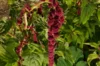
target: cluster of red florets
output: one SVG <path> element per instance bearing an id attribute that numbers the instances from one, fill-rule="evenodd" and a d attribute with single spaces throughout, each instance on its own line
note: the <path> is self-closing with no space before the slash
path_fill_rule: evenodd
<path id="1" fill-rule="evenodd" d="M 29 42 L 27 40 L 28 36 L 25 36 L 24 38 L 20 43 L 16 50 L 16 52 L 19 58 L 18 65 L 19 66 L 21 66 L 21 61 L 22 63 L 23 59 L 21 55 L 22 48 Z"/>
<path id="2" fill-rule="evenodd" d="M 56 41 L 56 39 L 59 35 L 59 30 L 62 25 L 64 21 L 64 15 L 63 10 L 60 6 L 58 2 L 55 0 L 49 0 L 49 2 L 50 2 L 48 6 L 50 9 L 50 11 L 48 17 L 48 50 L 49 54 L 48 52 L 49 58 L 49 66 L 53 66 L 54 62 L 54 53 Z M 22 24 L 22 17 L 24 13 L 28 10 L 30 11 L 31 9 L 29 5 L 27 3 L 24 8 L 22 10 L 20 14 L 20 17 L 17 21 L 17 22 L 19 25 Z M 36 33 L 33 28 L 34 27 L 30 28 L 30 29 L 32 33 L 33 34 L 34 34 L 33 38 L 35 42 L 37 42 L 37 38 Z M 40 5 L 40 9 L 39 7 L 37 13 L 43 16 L 42 11 L 42 5 Z M 30 12 L 28 12 L 28 15 L 30 15 Z M 46 0 L 42 0 L 40 1 L 44 1 Z M 20 52 L 19 50 L 17 53 Z M 19 46 L 18 49 L 20 49 Z"/>
<path id="3" fill-rule="evenodd" d="M 31 17 L 32 19 L 32 12 L 30 12 L 31 8 L 29 4 L 27 4 L 29 3 L 25 4 L 20 13 L 20 15 L 18 19 L 17 18 L 17 23 L 20 27 L 23 22 L 23 17 L 25 13 L 26 11 L 27 13 L 27 17 L 28 15 L 27 19 L 30 20 Z M 19 58 L 18 65 L 19 66 L 21 66 L 21 62 L 23 61 L 22 55 L 21 57 L 23 47 L 28 43 L 28 39 L 32 36 L 29 35 L 25 35 L 25 36 L 21 42 L 20 40 L 20 43 L 18 47 L 16 48 L 16 52 Z M 35 43 L 37 43 L 38 42 L 37 37 L 37 32 L 35 31 L 33 26 L 27 26 L 29 25 L 26 26 L 28 31 L 29 29 L 32 35 L 33 35 L 32 38 Z M 40 13 L 40 12 L 39 11 L 39 13 Z"/>
<path id="4" fill-rule="evenodd" d="M 29 13 L 27 14 L 30 15 L 31 13 L 27 11 L 30 11 L 31 9 L 31 8 L 29 4 L 27 2 L 22 9 L 20 13 L 19 18 L 17 20 L 17 24 L 20 25 L 22 24 L 22 21 L 24 13 L 27 12 Z"/>
<path id="5" fill-rule="evenodd" d="M 23 61 L 22 54 L 22 50 L 24 46 L 28 44 L 28 39 L 32 36 L 26 35 L 25 36 L 21 42 L 20 40 L 20 43 L 18 47 L 16 48 L 16 52 L 19 58 L 18 65 L 19 66 L 21 66 L 21 62 Z M 38 42 L 37 37 L 37 32 L 35 31 L 33 26 L 29 26 L 26 28 L 28 28 L 33 36 L 32 37 L 33 40 L 36 44 Z"/>
<path id="6" fill-rule="evenodd" d="M 49 66 L 53 66 L 54 62 L 54 53 L 56 41 L 55 39 L 59 36 L 59 30 L 62 25 L 64 21 L 64 15 L 63 10 L 60 6 L 58 2 L 55 0 L 50 0 L 51 3 L 49 5 L 50 10 L 48 18 L 48 27 L 49 25 L 48 34 L 48 45 L 49 59 Z"/>

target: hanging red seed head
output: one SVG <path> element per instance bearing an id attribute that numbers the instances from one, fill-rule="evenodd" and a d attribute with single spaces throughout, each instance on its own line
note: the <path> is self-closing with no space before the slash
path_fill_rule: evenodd
<path id="1" fill-rule="evenodd" d="M 37 32 L 33 29 L 36 27 L 32 26 L 28 26 L 28 28 L 31 32 L 33 36 L 32 37 L 34 42 L 37 43 L 38 41 L 37 36 Z"/>
<path id="2" fill-rule="evenodd" d="M 17 20 L 17 24 L 20 25 L 21 25 L 22 21 L 22 18 L 18 18 Z"/>
<path id="3" fill-rule="evenodd" d="M 54 53 L 56 41 L 55 40 L 59 35 L 59 30 L 64 21 L 64 15 L 63 10 L 59 5 L 59 3 L 55 0 L 48 0 L 52 3 L 50 5 L 49 3 L 50 13 L 49 11 L 48 22 L 48 28 L 49 26 L 48 33 L 48 50 L 49 54 L 48 52 L 49 58 L 49 66 L 53 66 L 54 62 Z"/>
<path id="4" fill-rule="evenodd" d="M 38 42 L 37 37 L 37 33 L 35 32 L 33 36 L 33 40 L 36 44 Z"/>
<path id="5" fill-rule="evenodd" d="M 20 25 L 22 24 L 22 18 L 25 12 L 32 10 L 31 9 L 30 5 L 27 3 L 26 3 L 22 9 L 20 13 L 20 16 L 17 20 L 17 24 Z M 30 15 L 29 12 L 28 14 Z"/>
<path id="6" fill-rule="evenodd" d="M 63 10 L 60 6 L 57 0 L 49 0 L 49 2 L 50 2 L 48 6 L 49 6 L 50 10 L 48 17 L 48 51 L 49 61 L 49 65 L 47 66 L 53 66 L 54 62 L 54 56 L 55 44 L 57 44 L 56 41 L 56 39 L 59 35 L 59 30 L 62 25 L 64 21 L 64 15 Z M 21 10 L 20 17 L 18 21 L 21 25 L 22 21 L 21 23 L 22 19 L 22 17 L 24 14 L 26 12 L 29 14 L 30 13 L 26 11 L 28 11 L 30 11 L 31 10 L 29 5 L 27 3 L 24 8 Z M 38 42 L 37 37 L 37 33 L 33 30 L 35 29 L 27 27 L 31 30 L 32 35 L 33 33 L 33 38 L 34 42 Z M 41 14 L 42 14 L 42 10 L 41 6 L 38 10 L 38 13 Z M 16 49 L 18 49 L 17 53 L 22 52 L 20 51 L 20 45 L 22 49 L 21 43 L 18 47 L 19 47 L 19 48 Z M 42 0 L 40 1 L 44 1 L 46 0 Z M 24 44 L 23 42 L 22 44 Z"/>

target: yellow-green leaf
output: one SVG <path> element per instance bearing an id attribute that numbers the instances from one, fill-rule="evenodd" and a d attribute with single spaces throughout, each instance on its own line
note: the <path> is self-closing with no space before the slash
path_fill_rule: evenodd
<path id="1" fill-rule="evenodd" d="M 99 57 L 96 52 L 94 52 L 88 56 L 87 61 L 89 66 L 90 66 L 91 61 Z"/>

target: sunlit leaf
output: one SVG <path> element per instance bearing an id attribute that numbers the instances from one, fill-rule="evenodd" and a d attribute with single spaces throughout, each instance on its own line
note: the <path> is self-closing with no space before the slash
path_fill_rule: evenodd
<path id="1" fill-rule="evenodd" d="M 90 66 L 91 61 L 98 58 L 99 57 L 96 52 L 93 52 L 91 55 L 90 53 L 87 59 L 88 65 Z"/>
<path id="2" fill-rule="evenodd" d="M 98 66 L 100 66 L 100 61 L 99 61 L 95 64 Z"/>
<path id="3" fill-rule="evenodd" d="M 98 49 L 99 45 L 96 43 L 92 43 L 94 42 L 90 43 L 85 43 L 83 44 L 88 45 L 94 48 Z"/>
<path id="4" fill-rule="evenodd" d="M 64 2 L 69 6 L 71 6 L 73 1 L 74 0 L 63 0 L 63 2 Z"/>

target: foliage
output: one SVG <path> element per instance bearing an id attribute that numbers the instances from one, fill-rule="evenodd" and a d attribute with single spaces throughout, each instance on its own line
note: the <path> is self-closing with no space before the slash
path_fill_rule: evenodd
<path id="1" fill-rule="evenodd" d="M 54 66 L 100 66 L 100 29 L 100 0 L 58 0 L 60 4 L 60 5 L 63 9 L 64 14 L 65 18 L 64 24 L 62 26 L 59 31 L 59 37 L 56 38 L 57 45 L 56 43 L 55 48 Z M 27 45 L 25 45 L 22 49 L 21 55 L 24 60 L 22 62 L 22 66 L 48 66 L 49 62 L 48 61 L 48 27 L 47 23 L 49 10 L 47 6 L 47 3 L 43 3 L 42 8 L 43 6 L 43 10 L 42 15 L 37 14 L 37 8 L 32 14 L 31 12 L 32 16 L 31 21 L 29 18 L 28 20 L 29 26 L 34 26 L 34 33 L 36 30 L 37 38 L 38 42 L 34 42 L 33 37 L 33 35 L 30 30 L 25 30 L 24 23 L 21 24 L 19 28 L 19 26 L 17 22 L 17 19 L 20 18 L 20 13 L 22 9 L 27 2 L 30 3 L 31 8 L 34 4 L 39 2 L 39 0 L 8 0 L 10 14 L 9 12 L 9 18 L 2 18 L 0 21 L 0 66 L 18 66 L 19 56 L 16 52 L 16 48 L 17 50 L 20 43 L 20 41 L 27 35 L 31 36 L 26 40 L 28 41 Z"/>

